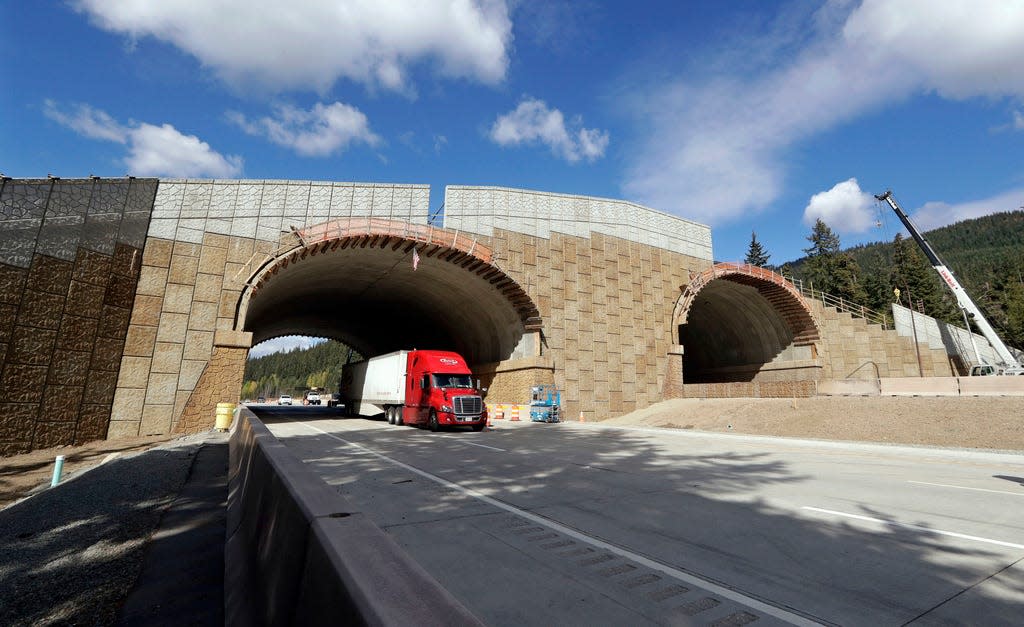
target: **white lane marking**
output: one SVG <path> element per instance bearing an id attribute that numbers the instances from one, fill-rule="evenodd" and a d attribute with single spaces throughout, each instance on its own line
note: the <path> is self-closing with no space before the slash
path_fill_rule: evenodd
<path id="1" fill-rule="evenodd" d="M 445 435 L 445 439 L 453 440 L 457 440 L 459 443 L 488 449 L 503 452 L 507 452 L 507 450 L 505 449 L 495 447 L 471 442 L 467 441 L 463 438 L 457 438 L 446 436 Z"/>
<path id="2" fill-rule="evenodd" d="M 1024 549 L 1024 545 L 948 531 L 940 530 L 922 526 L 848 513 L 813 507 L 805 506 L 800 509 L 821 513 L 875 523 L 890 527 L 903 528 L 921 531 L 928 533 L 953 537 L 1018 549 Z"/>
<path id="3" fill-rule="evenodd" d="M 1005 494 L 1017 496 L 1024 496 L 1024 492 L 1017 492 L 1000 490 L 976 488 L 972 487 L 935 483 L 909 480 L 908 483 L 923 485 L 942 487 L 977 491 L 1002 494 Z"/>
<path id="4" fill-rule="evenodd" d="M 447 488 L 455 490 L 493 506 L 519 516 L 563 534 L 616 554 L 677 579 L 708 590 L 713 593 L 745 605 L 751 608 L 795 625 L 806 626 L 817 626 L 822 624 L 797 614 L 790 612 L 688 573 L 673 568 L 598 539 L 586 535 L 581 532 L 483 494 L 387 456 L 362 445 L 350 441 L 312 425 L 303 422 L 295 421 L 311 429 L 352 447 L 435 482 Z"/>

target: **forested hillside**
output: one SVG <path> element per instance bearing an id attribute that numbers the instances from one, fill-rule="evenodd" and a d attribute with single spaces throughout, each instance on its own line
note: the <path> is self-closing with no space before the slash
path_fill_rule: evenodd
<path id="1" fill-rule="evenodd" d="M 338 342 L 328 341 L 307 349 L 298 349 L 288 352 L 271 354 L 260 357 L 249 359 L 246 364 L 243 387 L 241 393 L 242 398 L 256 399 L 259 395 L 274 399 L 282 393 L 298 397 L 312 387 L 325 388 L 331 391 L 336 391 L 337 383 L 340 378 L 343 365 L 349 361 L 361 360 L 361 356 L 350 348 Z"/>
<path id="2" fill-rule="evenodd" d="M 942 260 L 953 272 L 971 297 L 984 311 L 1005 341 L 1017 347 L 1024 347 L 1024 210 L 994 214 L 961 222 L 927 232 L 925 236 Z M 902 304 L 907 305 L 907 292 L 913 296 L 914 308 L 937 318 L 963 325 L 963 319 L 949 291 L 928 264 L 916 243 L 911 239 L 897 235 L 893 242 L 881 242 L 849 248 L 841 252 L 852 259 L 858 285 L 867 306 L 884 311 L 894 299 L 893 288 L 900 288 Z M 809 256 L 780 266 L 781 271 L 806 281 L 810 278 L 813 258 Z"/>

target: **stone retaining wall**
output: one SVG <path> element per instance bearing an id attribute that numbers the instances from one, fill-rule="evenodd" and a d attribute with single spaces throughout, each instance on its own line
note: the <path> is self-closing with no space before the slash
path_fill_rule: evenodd
<path id="1" fill-rule="evenodd" d="M 10 455 L 53 446 L 79 444 L 105 437 L 141 266 L 142 248 L 157 181 L 152 179 L 96 180 L 33 179 L 12 182 L 5 179 L 0 190 L 0 415 L 0 455 Z"/>

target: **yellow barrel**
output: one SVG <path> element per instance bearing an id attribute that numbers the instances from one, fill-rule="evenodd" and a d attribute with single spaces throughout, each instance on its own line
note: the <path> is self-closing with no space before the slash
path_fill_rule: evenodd
<path id="1" fill-rule="evenodd" d="M 215 429 L 222 431 L 226 431 L 230 428 L 233 418 L 233 414 L 236 407 L 235 403 L 218 403 L 216 409 L 216 418 Z"/>

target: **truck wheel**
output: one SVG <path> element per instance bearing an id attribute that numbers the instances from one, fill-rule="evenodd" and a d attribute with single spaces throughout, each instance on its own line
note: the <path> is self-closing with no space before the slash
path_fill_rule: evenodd
<path id="1" fill-rule="evenodd" d="M 432 409 L 429 415 L 429 429 L 433 432 L 437 432 L 439 428 L 436 412 Z"/>
<path id="2" fill-rule="evenodd" d="M 384 409 L 385 411 L 386 417 L 388 424 L 394 425 L 395 423 L 394 408 L 389 406 Z"/>
<path id="3" fill-rule="evenodd" d="M 476 425 L 472 425 L 472 430 L 475 432 L 479 432 L 483 430 L 485 426 L 484 424 L 480 424 Z"/>
<path id="4" fill-rule="evenodd" d="M 403 411 L 403 407 L 399 406 L 394 408 L 395 424 L 399 426 L 404 426 Z"/>

